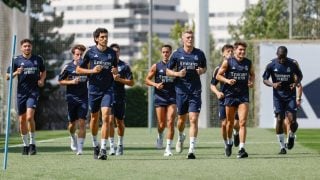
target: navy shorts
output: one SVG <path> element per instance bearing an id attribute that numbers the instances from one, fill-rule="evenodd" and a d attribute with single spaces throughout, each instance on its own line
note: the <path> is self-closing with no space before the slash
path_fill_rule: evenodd
<path id="1" fill-rule="evenodd" d="M 112 107 L 114 96 L 113 98 L 113 93 L 112 91 L 108 91 L 101 95 L 89 94 L 89 106 L 91 113 L 95 113 L 99 111 L 101 108 L 102 107 Z"/>
<path id="2" fill-rule="evenodd" d="M 39 93 L 38 92 L 34 92 L 28 95 L 25 95 L 17 94 L 17 102 L 18 110 L 18 114 L 21 115 L 25 113 L 26 113 L 27 108 L 31 108 L 35 109 L 37 106 L 39 97 Z"/>
<path id="3" fill-rule="evenodd" d="M 112 113 L 114 114 L 115 118 L 117 118 L 119 120 L 124 120 L 125 116 L 125 110 L 126 106 L 125 102 L 114 102 L 112 109 Z"/>
<path id="4" fill-rule="evenodd" d="M 197 112 L 199 113 L 201 109 L 201 93 L 196 93 L 198 94 L 177 94 L 176 98 L 177 110 L 178 115 L 182 115 L 187 113 L 190 112 Z"/>
<path id="5" fill-rule="evenodd" d="M 154 103 L 155 107 L 167 106 L 172 104 L 176 104 L 176 96 L 175 94 L 169 95 L 165 95 L 165 97 L 155 94 L 154 97 Z"/>
<path id="6" fill-rule="evenodd" d="M 247 96 L 241 96 L 239 97 L 225 97 L 224 105 L 226 106 L 230 106 L 237 107 L 241 104 L 250 102 L 249 101 L 249 97 Z"/>
<path id="7" fill-rule="evenodd" d="M 219 115 L 218 113 L 219 117 L 220 120 L 225 120 L 226 118 L 226 111 L 225 106 L 222 101 L 222 104 L 219 99 Z M 235 115 L 235 120 L 239 120 L 239 117 L 237 111 Z"/>
<path id="8" fill-rule="evenodd" d="M 68 119 L 70 122 L 74 122 L 75 120 L 82 119 L 86 119 L 87 114 L 88 110 L 88 103 L 87 101 L 83 101 L 81 102 L 76 102 L 78 103 L 72 102 L 68 102 Z"/>
<path id="9" fill-rule="evenodd" d="M 283 115 L 285 115 L 286 112 L 296 113 L 297 109 L 296 99 L 295 97 L 291 97 L 291 98 L 285 100 L 277 99 L 279 98 L 274 98 L 273 102 L 274 106 L 274 111 L 275 113 L 279 113 Z"/>

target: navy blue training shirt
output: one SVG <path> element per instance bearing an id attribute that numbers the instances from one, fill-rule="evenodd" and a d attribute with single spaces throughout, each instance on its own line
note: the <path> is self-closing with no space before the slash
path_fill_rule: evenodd
<path id="1" fill-rule="evenodd" d="M 296 75 L 299 79 L 299 83 L 302 78 L 302 73 L 296 61 L 289 58 L 283 63 L 281 64 L 277 58 L 272 60 L 271 61 L 268 65 L 267 65 L 262 77 L 263 77 L 264 80 L 268 80 L 271 75 L 272 83 L 281 82 L 281 86 L 278 90 L 273 88 L 273 94 L 275 97 L 282 98 L 295 97 L 296 95 L 296 88 L 290 89 L 290 84 L 295 83 L 294 75 L 295 76 Z"/>
<path id="2" fill-rule="evenodd" d="M 179 71 L 185 68 L 187 72 L 185 77 L 177 77 L 176 80 L 176 92 L 179 94 L 189 94 L 200 93 L 201 91 L 201 84 L 200 77 L 195 69 L 199 68 L 197 67 L 206 68 L 206 59 L 205 55 L 200 49 L 194 48 L 193 49 L 191 53 L 186 53 L 183 48 L 178 48 L 171 56 L 167 66 L 168 69 L 172 70 Z"/>
<path id="3" fill-rule="evenodd" d="M 73 80 L 77 78 L 79 78 L 79 83 L 77 84 L 67 85 L 66 88 L 66 98 L 68 102 L 82 102 L 81 100 L 88 97 L 87 80 L 88 79 L 86 75 L 82 75 L 76 74 L 76 69 L 77 65 L 74 64 L 74 61 L 72 61 L 67 64 L 64 67 L 61 72 L 59 76 L 59 81 L 64 80 Z"/>
<path id="4" fill-rule="evenodd" d="M 163 87 L 164 88 L 160 89 L 155 88 L 155 94 L 159 95 L 161 97 L 165 97 L 168 95 L 176 96 L 175 95 L 175 78 L 173 77 L 166 76 L 166 72 L 167 64 L 162 61 L 161 61 L 157 63 L 156 64 L 155 82 L 155 83 L 159 83 L 163 82 Z"/>
<path id="5" fill-rule="evenodd" d="M 18 76 L 18 82 L 17 93 L 21 95 L 29 94 L 33 92 L 38 92 L 38 80 L 40 80 L 40 72 L 44 72 L 45 68 L 44 61 L 42 57 L 37 55 L 33 55 L 28 59 L 25 58 L 21 55 L 18 56 L 14 58 L 13 67 L 13 72 L 15 72 L 18 68 L 23 67 L 23 72 L 19 75 Z M 10 73 L 10 67 L 9 66 L 6 73 Z"/>
<path id="6" fill-rule="evenodd" d="M 113 49 L 108 47 L 104 52 L 100 51 L 96 46 L 92 46 L 85 54 L 83 60 L 80 64 L 80 68 L 92 69 L 97 65 L 102 65 L 103 67 L 102 71 L 96 74 L 90 74 L 89 77 L 89 94 L 101 95 L 112 88 L 114 79 L 112 73 L 111 74 L 112 67 L 117 67 L 116 53 Z"/>
<path id="7" fill-rule="evenodd" d="M 230 57 L 232 58 L 227 59 L 228 63 L 228 68 L 225 73 L 225 77 L 228 79 L 235 79 L 236 81 L 235 85 L 224 84 L 224 89 L 225 97 L 232 97 L 247 96 L 249 92 L 248 82 L 252 65 L 251 61 L 249 59 L 245 58 L 240 61 L 239 61 L 234 57 Z"/>
<path id="8" fill-rule="evenodd" d="M 131 80 L 133 79 L 132 72 L 128 64 L 123 61 L 119 60 L 118 65 L 118 72 L 120 76 L 120 78 Z M 125 84 L 115 81 L 114 82 L 114 86 L 113 84 L 115 99 L 117 101 L 124 101 L 125 99 Z"/>

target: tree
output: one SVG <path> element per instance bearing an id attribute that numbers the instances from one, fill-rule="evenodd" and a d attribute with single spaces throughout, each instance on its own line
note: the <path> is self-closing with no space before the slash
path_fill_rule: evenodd
<path id="1" fill-rule="evenodd" d="M 288 27 L 289 29 L 288 20 L 288 14 L 286 1 L 280 0 L 270 0 L 266 1 L 266 5 L 260 0 L 257 4 L 250 7 L 244 12 L 240 20 L 237 25 L 229 24 L 228 30 L 232 37 L 232 39 L 237 40 L 241 38 L 248 40 L 255 39 L 283 39 L 288 38 Z"/>
<path id="2" fill-rule="evenodd" d="M 295 10 L 296 12 L 294 16 L 293 31 L 293 36 L 296 38 L 310 39 L 309 38 L 315 39 L 319 39 L 320 37 L 320 31 L 319 33 L 320 25 L 320 20 L 319 22 L 320 13 L 319 8 L 320 10 L 320 1 L 314 0 L 296 0 L 294 6 L 296 7 Z"/>
<path id="3" fill-rule="evenodd" d="M 41 55 L 45 60 L 47 75 L 45 87 L 41 89 L 38 108 L 37 107 L 36 119 L 37 129 L 42 129 L 46 125 L 56 123 L 56 122 L 65 123 L 65 106 L 58 105 L 57 103 L 62 102 L 64 98 L 62 94 L 57 95 L 59 87 L 58 84 L 51 83 L 50 80 L 52 80 L 57 76 L 57 72 L 60 72 L 60 66 L 64 63 L 62 53 L 69 49 L 74 40 L 74 35 L 67 37 L 62 38 L 57 29 L 63 26 L 63 14 L 57 15 L 54 9 L 50 9 L 50 3 L 46 0 L 33 0 L 31 4 L 31 15 L 30 20 L 31 34 L 31 38 L 34 44 L 33 49 L 33 53 Z M 44 13 L 44 8 L 49 9 Z"/>

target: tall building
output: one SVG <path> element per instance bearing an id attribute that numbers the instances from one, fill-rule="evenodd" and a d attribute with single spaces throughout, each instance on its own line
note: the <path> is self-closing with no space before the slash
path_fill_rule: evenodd
<path id="1" fill-rule="evenodd" d="M 227 43 L 231 43 L 231 37 L 228 31 L 228 24 L 234 24 L 235 26 L 240 19 L 243 13 L 249 6 L 258 2 L 258 0 L 208 0 L 209 6 L 209 21 L 210 33 L 212 34 L 215 41 L 215 46 L 220 47 Z M 194 8 L 193 1 L 187 0 L 181 0 L 181 9 L 189 13 L 189 22 L 192 22 L 194 18 Z"/>
<path id="2" fill-rule="evenodd" d="M 108 29 L 109 33 L 109 45 L 112 43 L 118 43 L 121 47 L 121 57 L 123 60 L 128 62 L 134 58 L 138 58 L 141 57 L 140 50 L 141 45 L 147 41 L 148 34 L 149 0 L 71 0 L 52 0 L 50 5 L 55 8 L 57 13 L 62 12 L 64 13 L 64 26 L 58 31 L 64 35 L 69 35 L 75 33 L 75 43 L 81 43 L 87 46 L 90 46 L 94 44 L 92 32 L 98 27 L 103 27 Z M 179 0 L 154 0 L 153 17 L 153 33 L 159 36 L 162 42 L 170 42 L 169 34 L 172 27 L 175 23 L 177 21 L 184 25 L 188 20 L 188 16 L 186 12 L 178 12 L 176 7 L 179 5 Z"/>

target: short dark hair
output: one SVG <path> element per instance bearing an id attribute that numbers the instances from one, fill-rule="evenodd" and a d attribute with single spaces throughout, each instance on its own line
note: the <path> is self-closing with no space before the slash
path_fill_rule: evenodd
<path id="1" fill-rule="evenodd" d="M 120 50 L 120 46 L 116 43 L 112 43 L 110 46 L 110 48 L 116 48 Z"/>
<path id="2" fill-rule="evenodd" d="M 222 47 L 221 51 L 222 53 L 227 49 L 233 49 L 233 46 L 230 44 L 226 44 Z"/>
<path id="3" fill-rule="evenodd" d="M 22 39 L 20 42 L 20 45 L 23 45 L 24 43 L 28 43 L 32 44 L 32 41 L 30 39 L 24 38 L 26 39 Z"/>
<path id="4" fill-rule="evenodd" d="M 286 57 L 288 52 L 287 48 L 284 46 L 279 46 L 277 49 L 277 55 L 281 55 Z"/>
<path id="5" fill-rule="evenodd" d="M 172 46 L 168 44 L 165 44 L 161 46 L 161 50 L 163 48 L 169 48 L 170 51 L 172 51 Z"/>
<path id="6" fill-rule="evenodd" d="M 105 28 L 97 28 L 93 33 L 94 41 L 97 45 L 97 41 L 94 39 L 97 38 L 99 37 L 101 33 L 107 33 L 108 35 L 108 30 Z"/>
<path id="7" fill-rule="evenodd" d="M 238 46 L 242 46 L 246 48 L 247 48 L 247 44 L 243 41 L 236 41 L 234 44 L 234 48 L 237 48 Z"/>
<path id="8" fill-rule="evenodd" d="M 85 46 L 81 44 L 78 44 L 74 46 L 73 47 L 71 50 L 72 54 L 74 54 L 76 49 L 77 49 L 83 52 L 87 49 L 86 48 Z"/>

